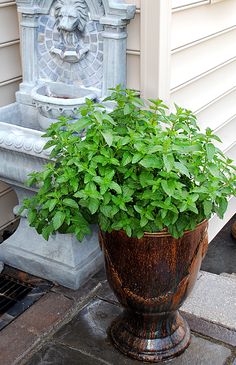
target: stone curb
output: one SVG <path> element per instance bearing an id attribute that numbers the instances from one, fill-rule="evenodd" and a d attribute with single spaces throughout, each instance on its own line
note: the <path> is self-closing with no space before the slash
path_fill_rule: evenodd
<path id="1" fill-rule="evenodd" d="M 181 308 L 181 312 L 188 320 L 192 330 L 197 332 L 227 343 L 233 346 L 236 346 L 236 282 L 235 277 L 223 276 L 201 271 L 195 287 L 192 293 Z"/>

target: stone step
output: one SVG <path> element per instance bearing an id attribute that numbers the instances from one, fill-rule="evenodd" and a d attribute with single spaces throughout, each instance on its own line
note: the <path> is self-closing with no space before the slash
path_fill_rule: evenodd
<path id="1" fill-rule="evenodd" d="M 236 288 L 235 275 L 218 275 L 202 271 L 201 271 L 196 284 L 192 293 L 181 308 L 181 311 L 188 321 L 193 331 L 206 335 L 227 343 L 233 346 L 236 346 Z"/>

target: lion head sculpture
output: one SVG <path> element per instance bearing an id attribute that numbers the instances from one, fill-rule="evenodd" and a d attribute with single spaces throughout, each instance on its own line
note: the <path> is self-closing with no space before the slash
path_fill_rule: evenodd
<path id="1" fill-rule="evenodd" d="M 56 24 L 59 31 L 72 32 L 77 29 L 82 32 L 83 32 L 86 24 L 88 20 L 88 8 L 85 0 L 58 0 L 55 6 L 55 16 L 57 21 Z"/>

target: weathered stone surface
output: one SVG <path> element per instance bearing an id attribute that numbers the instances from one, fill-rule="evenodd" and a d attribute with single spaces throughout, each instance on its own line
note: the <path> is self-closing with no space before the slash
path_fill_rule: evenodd
<path id="1" fill-rule="evenodd" d="M 61 328 L 54 338 L 59 343 L 95 357 L 107 364 L 114 365 L 137 365 L 141 362 L 126 357 L 114 348 L 107 334 L 107 330 L 114 319 L 121 312 L 121 308 L 115 305 L 96 299 L 83 309 L 73 321 Z M 199 337 L 193 336 L 192 343 L 186 352 L 179 357 L 168 362 L 166 364 L 175 365 L 223 365 L 225 361 L 231 354 L 230 350 L 225 347 L 206 340 Z M 30 363 L 27 365 L 34 365 Z"/>
<path id="2" fill-rule="evenodd" d="M 72 289 L 77 289 L 83 285 L 86 281 L 102 267 L 103 261 L 103 256 L 98 243 L 98 235 L 96 226 L 93 227 L 91 235 L 86 237 L 82 242 L 79 242 L 74 235 L 68 234 L 58 234 L 51 238 L 47 241 L 33 229 L 29 225 L 26 218 L 22 217 L 18 228 L 14 234 L 0 245 L 0 260 L 9 265 L 32 274 L 49 280 Z M 25 189 L 15 188 L 20 201 L 22 195 L 27 193 Z"/>
<path id="3" fill-rule="evenodd" d="M 205 272 L 201 272 L 194 289 L 192 293 L 181 308 L 182 312 L 191 314 L 213 323 L 218 324 L 231 330 L 236 330 L 236 291 L 235 278 L 230 278 Z"/>
<path id="4" fill-rule="evenodd" d="M 230 330 L 226 328 L 216 324 L 207 321 L 201 318 L 196 317 L 193 315 L 189 314 L 185 313 L 183 313 L 184 317 L 187 321 L 192 331 L 196 332 L 203 335 L 217 340 L 236 347 L 236 331 Z"/>
<path id="5" fill-rule="evenodd" d="M 65 346 L 51 344 L 49 343 L 44 347 L 27 362 L 26 365 L 44 365 L 48 364 L 53 365 L 53 364 L 58 365 L 100 365 L 105 364 L 98 359 L 87 355 L 75 350 L 64 347 Z"/>
<path id="6" fill-rule="evenodd" d="M 22 358 L 47 334 L 65 318 L 66 314 L 72 309 L 73 301 L 61 295 L 53 293 L 49 293 L 43 297 L 36 303 L 20 316 L 17 320 L 13 322 L 7 327 L 1 331 L 0 340 L 0 365 L 13 365 Z"/>
<path id="7" fill-rule="evenodd" d="M 77 290 L 75 290 L 68 288 L 60 286 L 55 286 L 50 290 L 56 293 L 61 294 L 75 301 L 77 305 L 77 306 L 82 302 L 86 300 L 87 301 L 96 295 L 96 296 L 100 296 L 101 295 L 99 294 L 104 292 L 104 283 L 106 282 L 104 278 L 104 270 L 100 270 L 98 273 L 91 278 L 81 287 Z"/>
<path id="8" fill-rule="evenodd" d="M 231 354 L 230 350 L 227 348 L 217 344 L 211 342 L 199 337 L 192 336 L 192 342 L 188 349 L 179 357 L 171 361 L 169 361 L 165 364 L 172 365 L 224 365 L 226 360 Z"/>
<path id="9" fill-rule="evenodd" d="M 96 299 L 83 309 L 69 324 L 64 326 L 55 336 L 56 341 L 73 348 L 78 349 L 84 353 L 88 353 L 104 360 L 112 364 L 120 364 L 123 357 L 113 346 L 107 336 L 107 330 L 114 318 L 121 312 L 120 308 L 103 301 Z M 137 365 L 140 363 L 137 360 Z"/>

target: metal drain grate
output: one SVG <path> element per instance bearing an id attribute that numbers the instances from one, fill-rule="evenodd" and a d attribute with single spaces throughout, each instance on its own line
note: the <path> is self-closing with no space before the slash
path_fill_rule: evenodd
<path id="1" fill-rule="evenodd" d="M 33 290 L 32 286 L 25 284 L 21 283 L 15 279 L 12 278 L 4 275 L 0 275 L 0 316 L 4 313 L 11 307 L 17 303 L 28 294 Z"/>
<path id="2" fill-rule="evenodd" d="M 5 273 L 0 274 L 0 331 L 12 322 L 26 310 L 30 307 L 45 294 L 49 291 L 53 284 L 42 279 L 33 277 L 29 278 L 29 276 L 23 272 L 17 271 L 9 268 L 3 271 L 12 272 L 13 276 L 10 276 Z"/>

